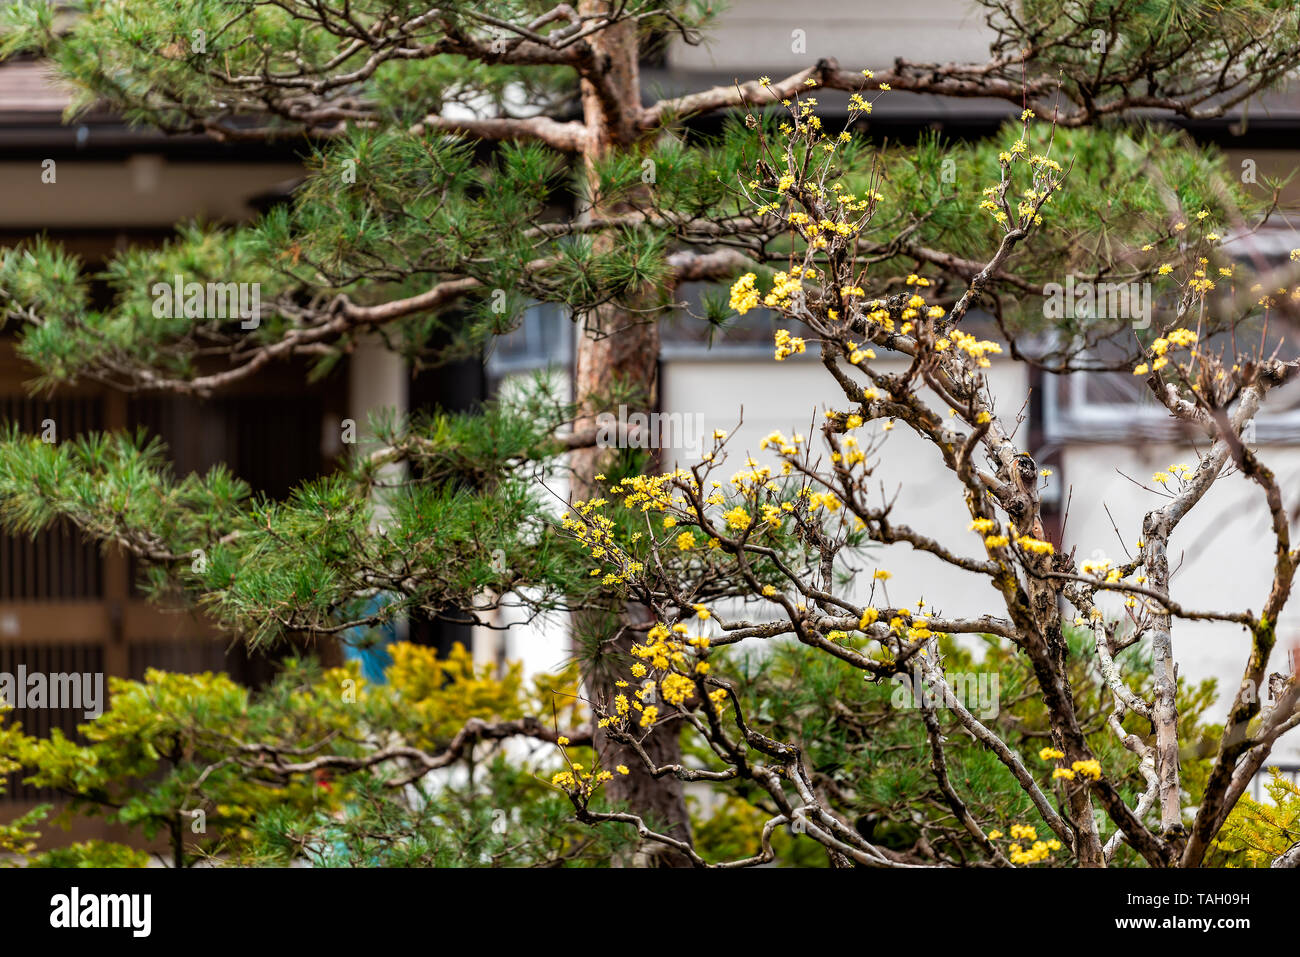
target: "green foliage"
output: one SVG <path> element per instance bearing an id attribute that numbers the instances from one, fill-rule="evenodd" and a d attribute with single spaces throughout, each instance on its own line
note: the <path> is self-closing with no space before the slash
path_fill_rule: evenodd
<path id="1" fill-rule="evenodd" d="M 1283 775 L 1279 769 L 1272 767 L 1270 779 L 1265 785 L 1270 803 L 1258 802 L 1247 796 L 1242 797 L 1229 815 L 1216 841 L 1208 862 L 1211 866 L 1234 867 L 1270 867 L 1274 860 L 1300 841 L 1300 786 Z"/>
<path id="2" fill-rule="evenodd" d="M 49 805 L 42 805 L 13 820 L 0 823 L 0 861 L 4 861 L 9 855 L 20 855 L 30 852 L 40 834 L 33 829 L 48 813 Z M 0 794 L 4 794 L 6 777 L 12 772 L 21 769 L 21 763 L 14 758 L 24 737 L 19 728 L 9 722 L 9 708 L 0 702 Z"/>
<path id="3" fill-rule="evenodd" d="M 138 832 L 147 841 L 165 837 L 174 867 L 209 859 L 222 863 L 281 864 L 303 859 L 322 866 L 545 866 L 606 863 L 626 839 L 619 831 L 595 833 L 574 823 L 568 801 L 538 776 L 559 759 L 552 746 L 529 754 L 487 743 L 467 750 L 448 770 L 397 788 L 393 784 L 411 769 L 400 759 L 293 772 L 256 759 L 280 751 L 290 762 L 322 751 L 354 760 L 398 744 L 439 754 L 471 718 L 500 722 L 545 713 L 565 728 L 579 720 L 575 668 L 524 682 L 517 664 L 498 677 L 492 665 L 477 666 L 460 645 L 444 660 L 431 649 L 399 643 L 390 647 L 393 659 L 384 686 L 364 683 L 356 666 L 323 669 L 309 660 L 290 660 L 271 686 L 254 694 L 224 675 L 148 673 L 143 681 L 111 680 L 111 708 L 79 727 L 80 743 L 56 731 L 47 739 L 32 738 L 7 725 L 0 736 L 0 767 L 23 770 L 27 783 L 55 789 L 68 799 L 59 817 L 96 816 Z M 142 853 L 119 844 L 91 842 L 29 855 L 31 866 L 143 866 Z M 29 854 L 36 833 L 19 834 L 35 818 L 16 822 L 5 833 L 8 853 Z"/>
<path id="4" fill-rule="evenodd" d="M 28 855 L 26 867 L 45 868 L 143 868 L 149 866 L 149 856 L 146 852 L 120 844 L 104 841 L 92 840 Z"/>
<path id="5" fill-rule="evenodd" d="M 938 790 L 931 768 L 931 747 L 913 697 L 901 676 L 889 682 L 865 682 L 861 671 L 825 653 L 794 642 L 783 642 L 761 654 L 729 653 L 715 667 L 739 690 L 744 713 L 765 735 L 802 747 L 815 784 L 835 794 L 837 808 L 867 839 L 898 852 L 910 851 L 921 839 L 951 863 L 969 862 L 969 839 Z M 997 692 L 985 714 L 969 694 L 964 704 L 1020 756 L 1045 794 L 1060 808 L 1061 783 L 1052 779 L 1053 762 L 1041 760 L 1037 752 L 1050 743 L 1048 717 L 1032 669 L 1004 642 L 988 637 L 941 641 L 946 673 L 976 679 L 971 686 Z M 966 733 L 952 715 L 940 706 L 949 777 L 982 830 L 1007 832 L 1016 824 L 1047 830 L 1031 801 L 996 755 Z M 1132 807 L 1146 786 L 1132 759 L 1104 724 L 1114 701 L 1093 666 L 1088 631 L 1070 631 L 1069 677 L 1082 724 L 1105 773 Z M 1215 695 L 1212 680 L 1195 687 L 1179 682 L 1180 738 L 1188 744 L 1182 767 L 1188 778 L 1187 806 L 1193 807 L 1214 753 L 1194 753 L 1199 742 L 1214 744 L 1222 728 L 1205 724 L 1205 711 Z M 727 830 L 715 819 L 704 832 L 729 847 L 744 833 L 744 854 L 757 853 L 757 820 L 750 813 Z M 1150 693 L 1151 681 L 1149 654 L 1137 645 L 1125 652 L 1125 670 L 1134 693 Z M 795 854 L 824 851 L 810 838 L 797 836 Z M 1142 861 L 1126 847 L 1119 851 L 1116 863 L 1139 867 Z M 1131 721 L 1127 729 L 1152 744 L 1155 731 Z M 709 749 L 693 743 L 691 757 L 707 763 Z M 720 792 L 736 796 L 750 793 L 742 786 L 723 785 Z"/>
<path id="6" fill-rule="evenodd" d="M 645 153 L 612 152 L 595 163 L 597 197 L 569 179 L 560 155 L 537 144 L 505 144 L 481 162 L 470 142 L 391 129 L 354 131 L 311 156 L 308 178 L 288 206 L 277 207 L 252 226 L 229 229 L 182 227 L 174 240 L 154 250 L 127 249 L 109 263 L 103 275 L 115 297 L 107 308 L 89 308 L 88 282 L 75 259 L 41 238 L 0 253 L 0 314 L 21 320 L 20 353 L 41 369 L 40 387 L 102 375 L 159 374 L 184 381 L 200 373 L 199 356 L 215 347 L 279 342 L 299 323 L 304 296 L 320 303 L 343 292 L 360 308 L 416 295 L 449 275 L 473 281 L 460 311 L 436 317 L 420 313 L 398 322 L 390 334 L 408 355 L 444 361 L 478 354 L 493 337 L 514 330 L 529 299 L 562 303 L 578 317 L 606 302 L 641 308 L 648 290 L 664 289 L 672 243 L 752 230 L 752 202 L 740 189 L 760 155 L 745 125 L 731 122 L 719 139 L 688 146 L 685 138 L 667 136 Z M 1111 282 L 1153 281 L 1158 298 L 1177 299 L 1176 279 L 1156 272 L 1190 237 L 1201 243 L 1213 269 L 1231 263 L 1199 237 L 1259 211 L 1264 200 L 1247 194 L 1216 149 L 1195 146 L 1182 134 L 1152 127 L 1061 129 L 1039 123 L 1007 126 L 990 140 L 968 143 L 926 137 L 914 148 L 888 147 L 865 138 L 838 151 L 833 187 L 859 196 L 883 183 L 878 211 L 860 239 L 876 255 L 876 288 L 889 290 L 917 268 L 917 250 L 993 250 L 1002 237 L 999 225 L 979 208 L 982 188 L 998 184 L 997 154 L 1023 138 L 1029 151 L 1056 157 L 1070 167 L 1066 185 L 1045 210 L 1052 227 L 1013 252 L 1006 265 L 1027 289 L 1063 281 L 1067 274 L 1104 276 Z M 252 333 L 242 329 L 240 316 L 155 317 L 153 288 L 180 275 L 189 283 L 259 283 L 263 321 Z M 1039 296 L 1014 296 L 1006 301 L 1006 321 L 1017 331 L 1038 331 L 1048 324 L 1095 341 L 1115 335 L 1126 345 L 1130 323 L 1079 318 L 1046 321 Z M 645 211 L 615 229 L 612 242 L 599 242 L 554 220 L 555 207 L 595 202 L 633 202 Z M 939 272 L 936 293 L 957 295 L 965 279 Z M 350 343 L 345 333 L 317 360 L 324 371 Z M 789 238 L 766 227 L 774 250 L 789 246 Z M 653 185 L 644 184 L 645 163 L 653 163 Z M 658 292 L 659 308 L 672 298 Z"/>
<path id="7" fill-rule="evenodd" d="M 991 13 L 991 23 L 1003 33 L 995 47 L 1000 52 L 1018 51 L 1030 36 L 1036 41 L 1035 74 L 1059 80 L 1073 99 L 1085 94 L 1099 100 L 1113 94 L 1124 76 L 1142 75 L 1149 95 L 1156 98 L 1195 89 L 1216 72 L 1237 83 L 1242 76 L 1277 77 L 1286 71 L 1285 49 L 1300 42 L 1300 22 L 1294 6 L 1285 0 L 1233 0 L 1232 4 L 1209 0 L 1088 0 L 1067 6 L 1048 0 L 979 0 Z"/>
<path id="8" fill-rule="evenodd" d="M 551 498 L 528 465 L 546 460 L 558 450 L 552 431 L 572 413 L 542 390 L 526 390 L 511 399 L 488 404 L 480 414 L 433 415 L 416 421 L 379 423 L 379 449 L 332 474 L 299 486 L 284 503 L 255 497 L 222 466 L 203 476 L 174 477 L 160 444 L 140 436 L 94 434 L 52 445 L 21 436 L 10 426 L 0 433 L 0 522 L 13 531 L 31 535 L 63 519 L 93 539 L 127 546 L 146 562 L 147 585 L 153 597 L 195 600 L 217 621 L 256 644 L 276 642 L 289 630 L 339 630 L 344 623 L 382 624 L 417 607 L 438 615 L 448 608 L 470 607 L 485 589 L 503 595 L 522 582 L 538 587 L 528 599 L 538 612 L 563 608 L 567 596 L 583 596 L 597 587 L 576 567 L 577 551 L 571 542 L 544 534 Z M 384 534 L 374 534 L 377 487 L 387 511 Z M 405 481 L 394 479 L 383 466 L 404 461 L 412 469 Z M 382 590 L 387 600 L 380 610 L 360 611 Z"/>
<path id="9" fill-rule="evenodd" d="M 747 793 L 744 798 L 728 795 L 712 802 L 711 813 L 704 814 L 699 800 L 687 797 L 692 807 L 692 826 L 694 843 L 699 853 L 709 860 L 738 860 L 756 854 L 760 848 L 763 826 L 770 816 L 757 800 L 757 794 Z M 786 828 L 778 828 L 771 834 L 771 842 L 777 863 L 784 867 L 826 867 L 827 859 L 823 848 L 814 842 L 797 837 Z"/>
<path id="10" fill-rule="evenodd" d="M 301 819 L 279 805 L 260 818 L 255 827 L 255 852 L 240 859 L 244 863 L 279 865 L 296 858 L 323 867 L 387 866 L 391 867 L 602 867 L 627 848 L 629 836 L 615 829 L 592 830 L 574 825 L 569 801 L 499 754 L 474 768 L 472 784 L 449 784 L 432 793 L 421 787 L 418 799 L 399 803 L 373 777 L 355 780 L 346 806 L 333 814 L 317 813 Z"/>

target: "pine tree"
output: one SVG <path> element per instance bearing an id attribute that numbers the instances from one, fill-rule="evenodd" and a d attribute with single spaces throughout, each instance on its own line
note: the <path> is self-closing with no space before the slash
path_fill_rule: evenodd
<path id="1" fill-rule="evenodd" d="M 1234 762 L 1262 745 L 1247 732 L 1259 702 L 1236 701 L 1190 837 L 1184 833 L 1170 626 L 1185 610 L 1168 599 L 1167 536 L 1230 459 L 1263 490 L 1275 517 L 1276 479 L 1239 438 L 1258 403 L 1296 367 L 1272 357 L 1211 356 L 1196 340 L 1291 307 L 1222 278 L 1218 228 L 1262 217 L 1274 197 L 1247 193 L 1218 155 L 1161 126 L 1102 124 L 1140 110 L 1194 119 L 1220 116 L 1289 74 L 1300 60 L 1298 13 L 1282 0 L 1237 3 L 985 2 L 997 39 L 985 64 L 896 63 L 875 73 L 822 60 L 796 73 L 650 100 L 637 77 L 641 54 L 666 37 L 701 43 L 712 8 L 696 2 L 458 3 L 437 6 L 309 2 L 87 3 L 68 19 L 51 3 L 24 0 L 4 8 L 2 53 L 46 55 L 89 103 L 103 101 L 135 123 L 222 139 L 302 138 L 310 173 L 291 201 L 244 227 L 184 227 L 163 248 L 124 250 L 105 270 L 113 301 L 96 307 L 77 259 L 41 238 L 2 254 L 0 302 L 44 388 L 85 379 L 127 390 L 209 395 L 283 358 L 308 357 L 324 372 L 371 332 L 419 363 L 476 354 L 532 301 L 563 303 L 582 329 L 572 403 L 538 388 L 467 414 L 378 423 L 379 449 L 279 502 L 256 499 L 224 470 L 177 478 L 147 437 L 103 435 L 51 447 L 11 432 L 0 441 L 0 512 L 9 528 L 32 532 L 60 519 L 142 560 L 153 596 L 191 601 L 255 646 L 295 633 L 329 635 L 409 614 L 525 602 L 536 612 L 572 611 L 584 658 L 601 768 L 626 767 L 603 785 L 631 815 L 593 812 L 581 778 L 569 791 L 581 820 L 634 823 L 668 864 L 693 860 L 682 781 L 755 779 L 785 824 L 800 823 L 839 862 L 881 863 L 881 855 L 823 806 L 797 766 L 798 750 L 745 725 L 734 689 L 702 668 L 687 672 L 686 620 L 730 599 L 775 600 L 774 622 L 722 623 L 729 641 L 788 633 L 879 680 L 903 670 L 938 632 L 998 634 L 1030 659 L 1049 713 L 1064 808 L 1052 810 L 1038 785 L 1025 784 L 1035 807 L 1081 864 L 1100 864 L 1114 852 L 1091 821 L 1094 801 L 1148 863 L 1198 863 L 1232 803 Z M 1149 515 L 1141 558 L 1106 569 L 1078 568 L 1040 534 L 1037 471 L 993 408 L 982 372 L 996 346 L 959 328 L 977 305 L 992 315 L 1013 356 L 1060 374 L 1098 366 L 1098 344 L 1113 343 L 1104 367 L 1138 371 L 1167 409 L 1215 443 L 1200 468 L 1169 476 L 1171 503 Z M 832 465 L 816 465 L 805 438 L 770 437 L 799 492 L 755 470 L 727 495 L 701 486 L 726 455 L 725 435 L 695 472 L 658 475 L 645 455 L 601 443 L 595 414 L 614 405 L 653 409 L 659 319 L 685 280 L 731 283 L 731 302 L 708 305 L 711 322 L 736 322 L 761 302 L 801 328 L 777 333 L 777 359 L 814 346 L 851 406 L 822 429 Z M 1120 713 L 1151 720 L 1155 743 L 1127 736 L 1156 783 L 1138 810 L 1098 772 L 1067 681 L 1062 598 L 1090 622 L 1095 592 L 1122 591 L 1136 604 L 1135 627 L 1153 638 L 1155 684 L 1150 703 L 1133 698 L 1112 675 Z M 850 433 L 871 421 L 900 422 L 927 440 L 961 483 L 988 556 L 971 560 L 854 497 L 873 451 Z M 836 563 L 866 542 L 907 543 L 994 582 L 1006 614 L 959 622 L 858 605 L 834 594 Z M 828 129 L 818 97 L 838 96 L 855 122 L 892 91 L 1003 99 L 1017 111 L 993 141 L 886 146 L 858 128 Z M 1162 283 L 1173 317 L 1136 336 L 1131 322 L 1046 310 L 1041 290 L 1067 273 L 1091 282 Z M 1274 588 L 1262 612 L 1206 613 L 1248 629 L 1253 645 L 1246 674 L 1258 687 L 1297 565 L 1282 514 Z M 178 274 L 197 284 L 257 283 L 261 314 L 212 309 L 157 289 Z M 928 714 L 940 787 L 981 853 L 1005 863 L 943 773 L 943 731 Z M 556 466 L 572 469 L 574 509 L 557 535 L 537 475 Z M 727 770 L 685 769 L 677 730 L 687 725 L 711 744 Z M 657 682 L 632 722 L 617 707 L 630 662 Z M 1098 655 L 1111 664 L 1128 646 L 1113 627 L 1096 626 Z M 395 464 L 408 478 L 384 497 L 384 531 L 372 535 L 378 490 Z M 872 371 L 875 350 L 912 360 L 903 377 Z M 960 432 L 917 396 L 922 389 L 955 411 Z M 1057 346 L 1030 354 L 1027 338 L 1048 326 Z M 1030 776 L 1018 758 L 988 741 L 1018 780 Z M 722 133 L 703 136 L 696 118 L 724 113 Z M 741 736 L 733 741 L 719 721 L 729 706 Z"/>
<path id="2" fill-rule="evenodd" d="M 1300 866 L 1300 786 L 1284 777 L 1277 768 L 1272 768 L 1266 787 L 1271 804 L 1258 802 L 1244 795 L 1230 814 L 1214 846 L 1214 856 L 1223 859 L 1215 862 L 1230 865 L 1243 863 L 1247 866 L 1267 866 L 1283 868 Z"/>

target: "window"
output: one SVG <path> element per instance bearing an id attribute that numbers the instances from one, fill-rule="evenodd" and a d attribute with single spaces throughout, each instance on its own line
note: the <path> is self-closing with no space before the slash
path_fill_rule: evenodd
<path id="1" fill-rule="evenodd" d="M 489 377 L 495 381 L 508 375 L 555 367 L 568 368 L 573 356 L 573 324 L 562 305 L 552 303 L 536 303 L 526 308 L 518 327 L 509 334 L 496 337 L 491 344 L 486 364 Z"/>
<path id="2" fill-rule="evenodd" d="M 707 354 L 712 358 L 732 358 L 771 357 L 774 332 L 783 324 L 790 324 L 774 311 L 760 306 L 741 317 L 729 312 L 729 319 L 725 325 L 715 325 L 707 320 L 706 298 L 727 302 L 729 287 L 725 284 L 688 282 L 678 285 L 673 298 L 680 304 L 661 328 L 662 355 L 668 359 L 698 357 Z"/>
<path id="3" fill-rule="evenodd" d="M 1182 427 L 1152 395 L 1144 377 L 1125 372 L 1085 372 L 1049 378 L 1044 397 L 1045 429 L 1050 440 L 1079 440 L 1110 441 L 1140 438 L 1167 439 L 1175 437 Z M 1300 378 L 1271 391 L 1254 424 L 1253 442 L 1300 442 Z M 1287 358 L 1297 353 L 1294 332 L 1270 335 L 1270 346 L 1280 344 L 1279 356 Z M 1212 351 L 1232 352 L 1232 341 L 1229 335 L 1216 335 L 1204 344 Z M 1120 352 L 1117 347 L 1103 344 L 1090 354 L 1102 361 Z"/>

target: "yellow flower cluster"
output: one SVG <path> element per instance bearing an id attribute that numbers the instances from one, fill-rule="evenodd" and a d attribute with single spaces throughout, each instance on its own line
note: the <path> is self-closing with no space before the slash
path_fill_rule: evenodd
<path id="1" fill-rule="evenodd" d="M 1133 370 L 1133 375 L 1145 375 L 1151 372 L 1158 371 L 1168 364 L 1169 360 L 1167 354 L 1170 348 L 1188 348 L 1196 344 L 1198 340 L 1198 334 L 1191 330 L 1181 328 L 1173 330 L 1165 336 L 1158 338 L 1152 342 L 1151 348 L 1155 355 L 1150 365 L 1144 362 L 1136 366 Z"/>
<path id="2" fill-rule="evenodd" d="M 738 531 L 748 528 L 752 522 L 752 518 L 747 510 L 738 505 L 723 513 L 723 517 L 730 529 Z"/>
<path id="3" fill-rule="evenodd" d="M 644 564 L 627 555 L 615 544 L 612 531 L 614 522 L 594 511 L 608 504 L 606 499 L 599 498 L 588 501 L 575 501 L 574 508 L 583 518 L 575 518 L 569 512 L 562 515 L 562 527 L 572 535 L 596 559 L 605 559 L 618 566 L 618 570 L 605 575 L 601 583 L 608 586 L 623 584 L 644 570 Z M 598 574 L 600 570 L 593 570 L 593 575 Z"/>
<path id="4" fill-rule="evenodd" d="M 805 216 L 804 221 L 803 234 L 811 240 L 817 240 L 824 233 L 832 233 L 839 236 L 851 236 L 857 232 L 856 228 L 846 222 L 836 222 L 829 219 L 823 219 L 816 223 L 808 222 Z M 819 248 L 825 248 L 826 242 L 819 243 L 813 242 Z"/>
<path id="5" fill-rule="evenodd" d="M 1083 561 L 1080 567 L 1081 573 L 1086 576 L 1094 576 L 1099 577 L 1110 569 L 1111 563 L 1109 559 Z"/>
<path id="6" fill-rule="evenodd" d="M 1076 776 L 1097 780 L 1101 777 L 1102 771 L 1099 761 L 1095 759 L 1074 761 L 1068 769 L 1059 767 L 1053 770 L 1053 779 L 1074 780 Z M 1039 752 L 1040 759 L 1044 761 L 1059 760 L 1064 758 L 1066 754 L 1058 749 L 1049 746 L 1042 748 Z M 1012 837 L 1017 837 L 1013 829 Z"/>
<path id="7" fill-rule="evenodd" d="M 950 335 L 953 344 L 959 349 L 975 359 L 979 367 L 986 368 L 991 364 L 986 356 L 990 354 L 1000 354 L 1003 350 L 998 343 L 988 340 L 978 340 L 975 336 L 954 329 Z"/>
<path id="8" fill-rule="evenodd" d="M 685 661 L 684 644 L 673 635 L 686 633 L 686 626 L 678 624 L 672 630 L 662 624 L 657 624 L 649 630 L 646 644 L 634 644 L 630 652 L 636 657 L 650 662 L 651 667 L 661 670 L 667 670 L 671 661 Z"/>
<path id="9" fill-rule="evenodd" d="M 822 508 L 829 512 L 837 511 L 841 506 L 841 501 L 834 493 L 828 492 L 814 492 L 807 491 L 806 497 L 810 504 L 810 512 Z"/>
<path id="10" fill-rule="evenodd" d="M 1016 540 L 1017 545 L 1026 551 L 1032 552 L 1036 554 L 1049 555 L 1054 553 L 1054 546 L 1048 542 L 1043 541 L 1028 535 L 1021 535 Z"/>
<path id="11" fill-rule="evenodd" d="M 868 311 L 865 317 L 869 322 L 879 325 L 887 331 L 894 331 L 895 324 L 883 300 L 875 300 L 868 304 Z"/>
<path id="12" fill-rule="evenodd" d="M 1008 858 L 1013 864 L 1020 865 L 1032 864 L 1046 859 L 1049 855 L 1049 843 L 1036 840 L 1027 851 L 1018 844 L 1010 844 Z M 1059 842 L 1053 841 L 1057 845 L 1059 848 Z"/>
<path id="13" fill-rule="evenodd" d="M 1073 762 L 1071 767 L 1074 772 L 1083 777 L 1088 778 L 1094 781 L 1100 779 L 1102 772 L 1099 761 L 1095 759 Z"/>
<path id="14" fill-rule="evenodd" d="M 771 480 L 772 470 L 766 466 L 761 466 L 750 456 L 746 461 L 749 471 L 739 472 L 731 477 L 730 484 L 742 493 L 753 495 L 757 493 L 760 488 L 773 492 L 779 491 L 779 487 Z M 713 495 L 707 500 L 709 504 L 721 505 L 725 499 L 719 491 Z"/>
<path id="15" fill-rule="evenodd" d="M 660 673 L 657 684 L 658 692 L 667 704 L 680 707 L 696 694 L 696 680 L 689 676 L 688 645 L 703 657 L 711 642 L 707 636 L 688 637 L 689 628 L 681 622 L 670 627 L 657 622 L 648 632 L 646 642 L 632 645 L 631 654 L 640 660 L 631 665 L 631 674 L 642 682 L 632 699 L 621 693 L 614 698 L 615 714 L 599 720 L 599 727 L 625 727 L 635 712 L 641 712 L 636 724 L 643 728 L 651 728 L 661 715 L 659 707 L 642 702 L 653 699 L 656 692 L 656 678 L 649 675 L 649 667 Z M 715 710 L 720 710 L 726 698 L 726 689 L 718 689 L 707 694 Z M 709 671 L 708 661 L 697 660 L 691 670 L 696 675 L 706 675 Z M 712 616 L 701 604 L 694 608 L 702 621 Z M 627 681 L 617 681 L 618 686 L 627 687 Z"/>
<path id="16" fill-rule="evenodd" d="M 872 204 L 881 202 L 884 198 L 883 194 L 875 190 L 867 190 L 860 199 L 856 194 L 842 192 L 842 184 L 837 183 L 831 188 L 837 192 L 836 200 L 846 212 L 862 212 L 868 210 Z M 850 227 L 851 232 L 856 232 L 858 227 Z M 842 141 L 845 134 L 841 134 Z"/>
<path id="17" fill-rule="evenodd" d="M 876 359 L 876 354 L 871 348 L 863 349 L 859 348 L 858 343 L 850 341 L 848 344 L 849 354 L 848 358 L 850 363 L 856 365 L 867 359 Z"/>
<path id="18" fill-rule="evenodd" d="M 1216 286 L 1215 282 L 1207 277 L 1206 270 L 1209 260 L 1202 256 L 1198 261 L 1198 268 L 1194 270 L 1192 274 L 1193 278 L 1188 283 L 1189 287 L 1194 291 L 1201 294 L 1214 290 Z M 1219 239 L 1218 234 L 1211 233 L 1205 238 L 1210 239 Z"/>
<path id="19" fill-rule="evenodd" d="M 842 441 L 845 453 L 833 452 L 830 459 L 837 464 L 843 463 L 849 467 L 865 462 L 866 454 L 859 446 L 858 440 L 852 436 L 846 436 Z"/>
<path id="20" fill-rule="evenodd" d="M 731 287 L 729 304 L 731 309 L 742 315 L 759 305 L 759 294 L 755 287 L 756 275 L 752 273 L 745 273 Z"/>
<path id="21" fill-rule="evenodd" d="M 804 339 L 797 337 L 792 337 L 787 329 L 780 329 L 775 334 L 775 353 L 774 358 L 778 361 L 782 361 L 792 354 L 803 353 L 807 350 Z"/>
<path id="22" fill-rule="evenodd" d="M 802 273 L 796 269 L 793 274 L 782 271 L 775 274 L 773 289 L 764 297 L 763 304 L 771 308 L 783 308 L 789 306 L 792 298 L 802 289 Z"/>
<path id="23" fill-rule="evenodd" d="M 1046 859 L 1051 852 L 1059 851 L 1063 845 L 1057 840 L 1039 841 L 1035 827 L 1017 824 L 1010 827 L 1010 837 L 1016 842 L 1008 846 L 1008 856 L 1013 864 L 1020 865 L 1036 863 Z M 1001 831 L 993 830 L 987 834 L 990 841 L 999 839 L 1003 836 Z M 1028 841 L 1033 842 L 1027 850 L 1018 841 Z"/>
<path id="24" fill-rule="evenodd" d="M 680 706 L 694 694 L 695 686 L 693 681 L 689 677 L 673 672 L 665 676 L 661 683 L 661 687 L 664 700 L 671 704 Z"/>
<path id="25" fill-rule="evenodd" d="M 611 495 L 622 495 L 624 505 L 630 509 L 639 505 L 641 511 L 646 512 L 652 509 L 665 509 L 678 502 L 671 489 L 671 483 L 676 480 L 687 482 L 693 488 L 697 487 L 692 475 L 685 470 L 679 469 L 672 472 L 654 476 L 631 476 L 621 479 L 619 485 L 609 491 Z"/>
<path id="26" fill-rule="evenodd" d="M 1177 478 L 1185 482 L 1189 481 L 1194 474 L 1194 470 L 1185 464 L 1172 464 L 1167 471 L 1158 472 L 1153 475 L 1153 481 L 1163 485 L 1167 484 L 1172 478 Z"/>
<path id="27" fill-rule="evenodd" d="M 909 640 L 915 642 L 927 641 L 936 635 L 929 629 L 929 619 L 922 617 L 912 619 L 911 626 L 906 629 L 906 635 Z"/>
<path id="28" fill-rule="evenodd" d="M 593 794 L 597 786 L 612 779 L 614 773 L 604 770 L 586 772 L 584 764 L 570 761 L 570 769 L 556 772 L 551 779 L 552 786 L 564 791 L 588 797 Z M 562 745 L 569 743 L 562 738 L 558 743 Z M 626 769 L 620 766 L 621 773 L 627 773 Z"/>
<path id="29" fill-rule="evenodd" d="M 782 455 L 794 455 L 798 453 L 798 446 L 805 442 L 805 437 L 797 432 L 791 439 L 787 439 L 780 430 L 771 433 L 760 441 L 760 449 L 766 449 L 773 446 L 777 447 Z"/>
<path id="30" fill-rule="evenodd" d="M 577 781 L 574 774 L 569 771 L 561 771 L 553 775 L 551 781 L 552 785 L 563 790 L 573 790 L 577 785 Z"/>

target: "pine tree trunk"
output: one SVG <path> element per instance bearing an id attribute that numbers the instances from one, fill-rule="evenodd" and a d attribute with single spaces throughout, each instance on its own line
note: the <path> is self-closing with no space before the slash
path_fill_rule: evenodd
<path id="1" fill-rule="evenodd" d="M 576 392 L 581 414 L 576 429 L 592 426 L 599 411 L 590 404 L 589 397 L 606 393 L 615 381 L 635 390 L 644 406 L 627 411 L 652 412 L 656 401 L 659 336 L 656 322 L 607 305 L 588 317 L 586 334 L 580 335 L 576 358 Z M 640 107 L 636 24 L 625 22 L 592 35 L 590 41 L 597 55 L 608 63 L 607 80 L 613 96 L 604 96 L 587 80 L 582 81 L 582 100 L 588 135 L 584 158 L 589 172 L 593 160 L 611 150 L 637 149 L 636 112 Z M 681 782 L 671 776 L 655 779 L 634 753 L 598 732 L 596 746 L 603 769 L 626 765 L 630 774 L 616 775 L 605 787 L 609 800 L 625 803 L 629 810 L 644 817 L 648 824 L 679 839 L 690 840 L 689 821 Z M 616 625 L 594 661 L 588 659 L 584 686 L 593 701 L 610 701 L 617 692 L 612 682 L 626 676 L 630 661 L 629 648 L 637 639 Z M 590 498 L 595 491 L 594 477 L 612 454 L 609 450 L 597 448 L 576 451 L 572 456 L 574 498 Z M 675 724 L 652 732 L 643 746 L 658 766 L 680 763 L 681 749 Z M 646 844 L 629 863 L 650 866 L 688 866 L 686 857 L 661 845 Z M 585 0 L 580 9 L 584 15 L 609 10 L 606 0 Z M 646 609 L 632 607 L 625 612 L 623 622 L 644 621 Z M 591 629 L 608 620 L 590 616 L 575 621 L 576 628 Z M 620 207 L 596 205 L 591 212 L 608 215 L 622 211 Z M 595 242 L 600 251 L 616 240 L 603 233 Z"/>

